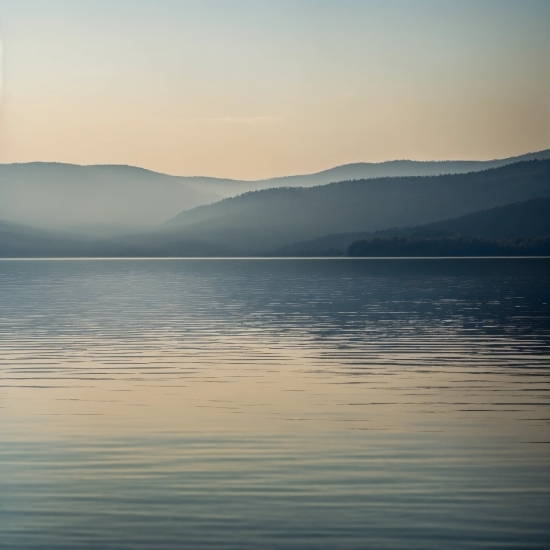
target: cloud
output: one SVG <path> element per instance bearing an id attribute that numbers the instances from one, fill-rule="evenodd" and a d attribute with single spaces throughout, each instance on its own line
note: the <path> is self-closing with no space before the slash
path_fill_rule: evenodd
<path id="1" fill-rule="evenodd" d="M 204 117 L 189 119 L 187 120 L 198 121 L 223 123 L 236 124 L 269 124 L 279 122 L 283 117 L 279 115 L 260 115 L 262 116 L 240 117 Z"/>

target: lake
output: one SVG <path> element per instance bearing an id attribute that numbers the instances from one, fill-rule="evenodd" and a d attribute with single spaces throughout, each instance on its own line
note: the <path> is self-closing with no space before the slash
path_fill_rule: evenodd
<path id="1" fill-rule="evenodd" d="M 99 549 L 341 549 L 548 548 L 550 543 L 550 260 L 542 259 L 322 260 L 92 260 L 0 261 L 0 547 L 19 549 L 74 548 Z"/>

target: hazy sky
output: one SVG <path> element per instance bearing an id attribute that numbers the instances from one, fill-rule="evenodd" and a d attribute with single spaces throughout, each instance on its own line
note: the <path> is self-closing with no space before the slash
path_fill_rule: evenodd
<path id="1" fill-rule="evenodd" d="M 550 1 L 538 1 L 416 1 L 368 0 L 302 1 L 50 0 L 0 0 L 0 29 L 3 45 L 3 91 L 0 112 L 0 162 L 57 161 L 84 164 L 109 163 L 137 165 L 172 174 L 255 178 L 316 171 L 347 162 L 410 159 L 489 159 L 543 149 L 550 147 Z"/>

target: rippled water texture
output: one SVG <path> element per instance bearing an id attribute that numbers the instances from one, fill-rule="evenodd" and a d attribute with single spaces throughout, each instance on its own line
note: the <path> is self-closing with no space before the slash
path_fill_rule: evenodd
<path id="1" fill-rule="evenodd" d="M 549 260 L 329 260 L 325 261 L 219 260 L 0 261 L 0 547 L 7 548 L 165 549 L 170 548 L 262 549 L 281 548 L 341 549 L 546 548 L 550 539 L 549 309 L 550 265 Z"/>

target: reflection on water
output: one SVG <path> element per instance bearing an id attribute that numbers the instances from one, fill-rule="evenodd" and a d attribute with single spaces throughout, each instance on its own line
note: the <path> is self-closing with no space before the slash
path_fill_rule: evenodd
<path id="1" fill-rule="evenodd" d="M 0 261 L 0 546 L 8 548 L 331 548 L 545 548 L 550 536 L 550 427 L 549 423 L 550 263 L 546 260 L 475 260 L 292 261 L 240 260 Z"/>

